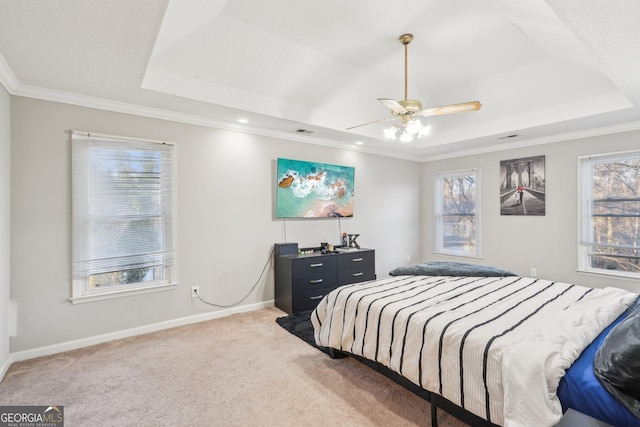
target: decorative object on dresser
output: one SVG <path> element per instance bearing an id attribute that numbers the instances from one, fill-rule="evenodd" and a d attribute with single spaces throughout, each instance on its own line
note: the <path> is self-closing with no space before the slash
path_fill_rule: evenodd
<path id="1" fill-rule="evenodd" d="M 321 248 L 304 248 L 297 251 L 297 244 L 292 243 L 275 244 L 274 256 L 275 260 L 275 306 L 290 314 L 314 309 L 327 293 L 341 286 L 375 279 L 375 250 L 362 248 L 355 250 L 327 252 L 323 253 Z"/>

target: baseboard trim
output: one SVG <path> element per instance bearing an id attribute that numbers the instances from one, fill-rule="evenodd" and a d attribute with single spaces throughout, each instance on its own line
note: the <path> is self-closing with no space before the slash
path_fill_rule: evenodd
<path id="1" fill-rule="evenodd" d="M 9 368 L 9 367 L 13 361 L 11 354 L 9 354 L 7 359 L 5 360 L 3 365 L 0 366 L 0 382 L 3 380 L 5 375 Z"/>
<path id="2" fill-rule="evenodd" d="M 192 324 L 228 316 L 233 314 L 251 311 L 274 306 L 274 300 L 241 306 L 223 310 L 195 315 L 166 321 L 110 333 L 61 343 L 18 352 L 10 354 L 9 359 L 0 372 L 0 381 L 2 380 L 11 363 L 35 358 L 77 349 L 106 342 L 129 337 L 141 335 L 166 329 Z"/>

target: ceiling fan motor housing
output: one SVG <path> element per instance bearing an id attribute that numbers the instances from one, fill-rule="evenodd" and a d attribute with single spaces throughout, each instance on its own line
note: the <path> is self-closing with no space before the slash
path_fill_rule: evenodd
<path id="1" fill-rule="evenodd" d="M 404 45 L 408 45 L 413 39 L 413 35 L 411 34 L 404 34 L 399 37 L 400 42 Z"/>
<path id="2" fill-rule="evenodd" d="M 413 100 L 405 99 L 397 102 L 406 109 L 410 114 L 416 113 L 422 110 L 422 106 L 420 101 L 416 100 Z"/>

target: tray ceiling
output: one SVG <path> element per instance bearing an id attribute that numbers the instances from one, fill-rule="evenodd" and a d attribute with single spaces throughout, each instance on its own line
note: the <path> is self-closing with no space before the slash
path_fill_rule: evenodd
<path id="1" fill-rule="evenodd" d="M 47 0 L 0 1 L 0 80 L 10 93 L 275 136 L 403 158 L 421 160 L 547 142 L 592 133 L 640 128 L 640 31 L 640 2 L 629 0 L 612 3 L 605 0 L 531 0 L 526 2 L 503 0 L 406 0 L 399 4 L 385 0 L 349 1 L 273 0 L 266 2 L 251 0 Z M 408 97 L 420 100 L 425 108 L 476 100 L 483 102 L 481 111 L 427 118 L 432 133 L 410 143 L 391 142 L 383 137 L 384 123 L 345 131 L 347 127 L 391 116 L 377 98 L 404 98 L 404 50 L 397 37 L 407 32 L 415 35 L 409 51 Z M 239 117 L 249 120 L 247 124 L 237 124 Z"/>

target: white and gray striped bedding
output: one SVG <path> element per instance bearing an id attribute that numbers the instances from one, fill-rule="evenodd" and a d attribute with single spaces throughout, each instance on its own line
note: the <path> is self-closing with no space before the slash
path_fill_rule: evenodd
<path id="1" fill-rule="evenodd" d="M 425 389 L 439 394 L 465 409 L 496 424 L 508 426 L 552 426 L 562 415 L 560 404 L 555 394 L 560 378 L 585 347 L 609 324 L 627 308 L 636 295 L 618 288 L 594 289 L 568 284 L 523 277 L 482 277 L 398 276 L 338 288 L 326 296 L 311 315 L 316 344 L 348 352 L 381 363 Z"/>

